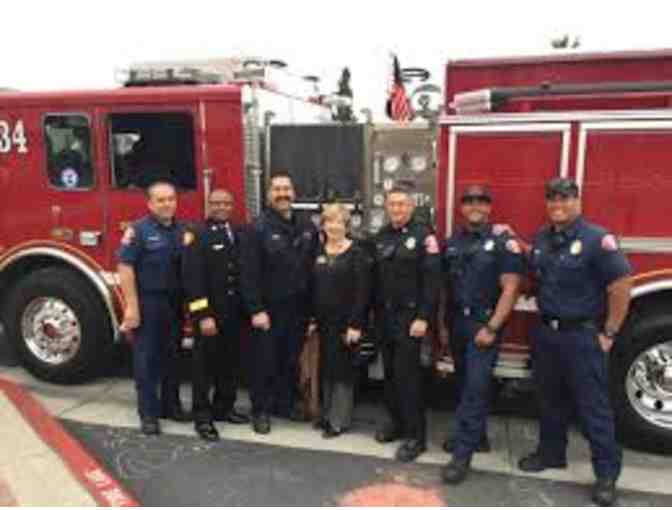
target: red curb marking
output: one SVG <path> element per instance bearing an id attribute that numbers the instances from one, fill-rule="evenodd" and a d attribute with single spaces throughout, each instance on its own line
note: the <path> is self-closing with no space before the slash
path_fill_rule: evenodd
<path id="1" fill-rule="evenodd" d="M 0 506 L 4 507 L 13 506 L 18 506 L 18 504 L 14 497 L 8 484 L 4 480 L 0 479 Z"/>
<path id="2" fill-rule="evenodd" d="M 437 507 L 445 506 L 446 505 L 434 489 L 424 489 L 400 483 L 382 483 L 356 489 L 346 494 L 337 504 L 341 506 L 345 506 L 388 507 L 394 507 L 398 506 L 407 507 L 422 507 L 426 506 Z"/>
<path id="3" fill-rule="evenodd" d="M 65 463 L 71 472 L 91 495 L 100 506 L 139 507 L 140 503 L 132 496 L 86 451 L 84 447 L 65 430 L 59 422 L 50 415 L 38 401 L 23 388 L 4 379 L 0 379 L 0 388 L 39 436 L 54 450 Z"/>

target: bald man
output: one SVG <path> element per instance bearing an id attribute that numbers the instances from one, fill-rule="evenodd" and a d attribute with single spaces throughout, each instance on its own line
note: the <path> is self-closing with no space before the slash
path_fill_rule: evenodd
<path id="1" fill-rule="evenodd" d="M 249 418 L 233 409 L 237 392 L 240 355 L 240 330 L 242 310 L 239 289 L 239 270 L 238 229 L 229 222 L 234 208 L 234 197 L 228 190 L 217 189 L 210 193 L 208 218 L 205 222 L 186 231 L 183 238 L 182 276 L 188 310 L 196 329 L 196 341 L 193 352 L 193 405 L 195 428 L 200 437 L 207 441 L 219 441 L 219 434 L 212 421 L 227 421 L 234 424 L 244 424 L 249 422 Z M 211 400 L 210 393 L 214 386 L 214 395 Z"/>

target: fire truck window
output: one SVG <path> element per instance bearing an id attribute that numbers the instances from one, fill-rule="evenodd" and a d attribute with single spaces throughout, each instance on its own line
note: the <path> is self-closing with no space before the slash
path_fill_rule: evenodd
<path id="1" fill-rule="evenodd" d="M 44 124 L 47 155 L 47 171 L 50 184 L 55 187 L 62 190 L 79 190 L 92 188 L 94 183 L 94 177 L 91 153 L 91 133 L 88 118 L 82 115 L 48 115 L 45 119 Z"/>
<path id="2" fill-rule="evenodd" d="M 156 180 L 167 180 L 174 183 L 181 190 L 196 189 L 196 181 L 193 118 L 188 113 L 127 113 L 110 115 L 109 122 L 111 149 L 112 182 L 116 188 L 126 189 L 135 188 L 144 188 Z"/>

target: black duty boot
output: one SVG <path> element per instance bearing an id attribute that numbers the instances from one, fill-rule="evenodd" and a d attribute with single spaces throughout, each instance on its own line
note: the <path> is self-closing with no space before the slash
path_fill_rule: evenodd
<path id="1" fill-rule="evenodd" d="M 252 416 L 252 427 L 255 433 L 260 434 L 269 434 L 271 431 L 271 427 L 270 418 L 268 414 L 264 413 L 260 413 Z"/>
<path id="2" fill-rule="evenodd" d="M 613 506 L 615 503 L 617 498 L 616 483 L 614 479 L 608 478 L 598 478 L 593 486 L 592 495 L 592 501 L 600 506 Z"/>
<path id="3" fill-rule="evenodd" d="M 565 460 L 548 462 L 543 460 L 539 451 L 536 451 L 520 459 L 518 463 L 518 467 L 521 471 L 528 472 L 541 472 L 548 468 L 564 469 L 568 466 Z"/>
<path id="4" fill-rule="evenodd" d="M 453 457 L 452 461 L 441 468 L 441 476 L 444 483 L 455 485 L 461 483 L 467 476 L 470 470 L 470 458 L 461 458 Z"/>
<path id="5" fill-rule="evenodd" d="M 161 432 L 159 421 L 157 418 L 150 417 L 146 417 L 141 419 L 141 432 L 145 435 L 149 436 L 154 435 L 159 435 Z"/>
<path id="6" fill-rule="evenodd" d="M 195 424 L 195 429 L 201 439 L 210 442 L 216 442 L 220 440 L 220 437 L 218 431 L 211 422 L 203 422 Z"/>
<path id="7" fill-rule="evenodd" d="M 426 451 L 426 447 L 425 442 L 417 439 L 410 439 L 403 442 L 398 449 L 395 456 L 398 461 L 403 462 L 410 462 L 414 461 L 417 457 Z"/>

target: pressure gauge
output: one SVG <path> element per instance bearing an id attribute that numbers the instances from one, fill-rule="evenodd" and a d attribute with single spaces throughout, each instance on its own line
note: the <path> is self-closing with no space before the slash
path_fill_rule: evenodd
<path id="1" fill-rule="evenodd" d="M 390 173 L 394 173 L 399 169 L 401 162 L 400 158 L 397 156 L 389 156 L 385 158 L 383 165 L 385 172 Z"/>
<path id="2" fill-rule="evenodd" d="M 417 173 L 421 173 L 427 169 L 427 158 L 422 155 L 417 155 L 412 157 L 410 162 L 410 166 L 413 172 Z"/>

